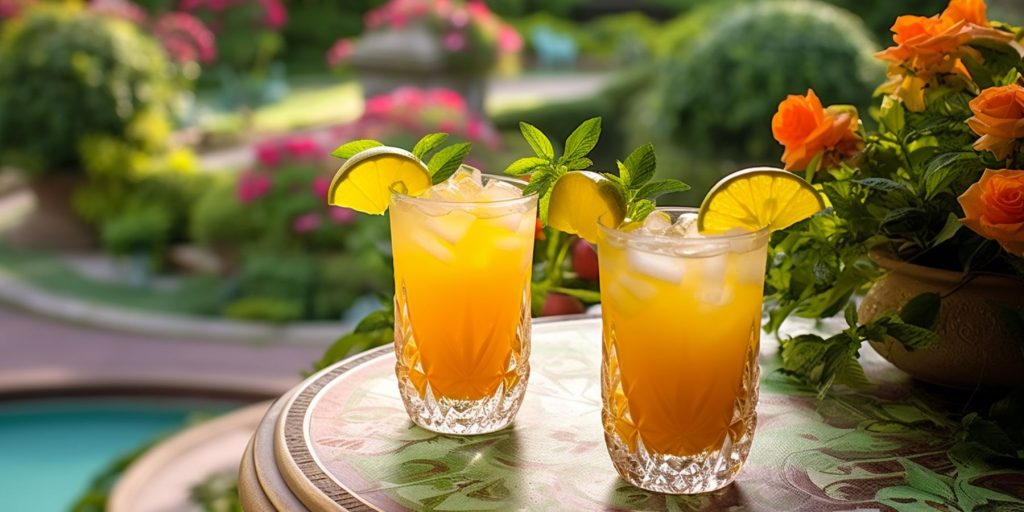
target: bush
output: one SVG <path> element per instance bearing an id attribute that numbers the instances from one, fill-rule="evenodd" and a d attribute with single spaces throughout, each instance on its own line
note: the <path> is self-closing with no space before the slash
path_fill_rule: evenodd
<path id="1" fill-rule="evenodd" d="M 94 140 L 114 140 L 131 154 L 149 155 L 163 150 L 170 135 L 169 105 L 173 97 L 173 71 L 160 47 L 128 22 L 97 15 L 66 5 L 43 5 L 29 10 L 6 26 L 0 44 L 0 161 L 21 168 L 33 176 L 54 171 L 73 171 L 83 168 L 82 147 Z"/>
<path id="2" fill-rule="evenodd" d="M 775 162 L 779 151 L 772 142 L 770 120 L 780 98 L 814 88 L 826 103 L 867 106 L 871 98 L 872 85 L 880 79 L 881 67 L 872 59 L 875 48 L 864 26 L 855 16 L 829 5 L 811 1 L 773 1 L 746 5 L 718 12 L 704 34 L 688 44 L 686 51 L 668 57 L 651 89 L 632 105 L 627 132 L 634 141 L 649 140 L 677 146 L 698 157 L 728 158 L 741 162 Z"/>

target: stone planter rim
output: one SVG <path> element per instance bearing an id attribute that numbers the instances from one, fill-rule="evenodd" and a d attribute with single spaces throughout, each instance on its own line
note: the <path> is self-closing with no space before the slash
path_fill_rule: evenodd
<path id="1" fill-rule="evenodd" d="M 968 282 L 974 285 L 990 287 L 1024 287 L 1024 278 L 1012 275 L 987 272 L 972 272 L 968 273 L 943 269 L 921 265 L 900 259 L 888 248 L 884 246 L 876 246 L 868 251 L 869 257 L 882 268 L 892 272 L 902 273 L 922 280 L 936 282 L 955 287 L 970 277 Z"/>

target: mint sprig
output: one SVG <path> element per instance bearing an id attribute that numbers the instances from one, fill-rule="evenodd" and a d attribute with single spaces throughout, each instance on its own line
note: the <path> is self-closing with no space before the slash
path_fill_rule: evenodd
<path id="1" fill-rule="evenodd" d="M 553 145 L 548 137 L 536 127 L 524 122 L 520 122 L 520 129 L 524 138 L 536 155 L 516 160 L 505 169 L 505 173 L 514 176 L 530 176 L 530 183 L 524 190 L 524 195 L 537 192 L 539 196 L 539 213 L 541 221 L 546 224 L 551 190 L 559 178 L 568 172 L 588 169 L 594 164 L 587 156 L 597 144 L 601 133 L 601 117 L 595 117 L 585 121 L 570 134 L 565 143 L 565 150 L 562 155 L 556 158 Z"/>
<path id="2" fill-rule="evenodd" d="M 449 134 L 441 132 L 426 134 L 414 146 L 411 151 L 414 156 L 425 163 L 431 176 L 432 184 L 438 184 L 446 180 L 459 169 L 472 147 L 471 143 L 458 143 L 442 148 L 443 143 L 448 139 Z M 332 156 L 343 159 L 349 159 L 364 151 L 377 147 L 385 146 L 382 142 L 370 139 L 362 139 L 344 143 L 331 153 Z M 434 154 L 428 160 L 427 156 L 432 153 Z"/>
<path id="3" fill-rule="evenodd" d="M 655 199 L 661 195 L 689 190 L 690 186 L 678 180 L 672 179 L 652 181 L 656 173 L 657 161 L 653 145 L 649 143 L 637 148 L 628 155 L 625 161 L 617 161 L 618 175 L 611 173 L 602 173 L 616 184 L 627 201 L 627 218 L 633 221 L 641 221 L 657 208 Z"/>

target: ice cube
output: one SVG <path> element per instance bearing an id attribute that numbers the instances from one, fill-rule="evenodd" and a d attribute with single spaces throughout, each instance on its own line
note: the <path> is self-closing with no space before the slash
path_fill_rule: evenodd
<path id="1" fill-rule="evenodd" d="M 653 211 L 643 220 L 642 228 L 646 233 L 659 235 L 663 233 L 672 226 L 672 221 L 670 216 L 666 213 L 662 211 Z"/>
<path id="2" fill-rule="evenodd" d="M 698 259 L 701 272 L 699 284 L 698 299 L 702 302 L 713 305 L 723 305 L 732 299 L 732 291 L 727 285 L 725 277 L 729 258 L 727 253 Z"/>
<path id="3" fill-rule="evenodd" d="M 522 197 L 522 193 L 521 189 L 509 183 L 492 179 L 487 182 L 484 186 L 480 195 L 482 199 L 489 201 L 497 201 L 513 199 Z"/>
<path id="4" fill-rule="evenodd" d="M 455 245 L 461 240 L 477 218 L 470 213 L 461 209 L 455 208 L 443 215 L 427 217 L 423 223 L 424 227 L 439 238 L 450 244 Z"/>
<path id="5" fill-rule="evenodd" d="M 666 235 L 690 238 L 699 236 L 697 225 L 697 214 L 693 213 L 682 213 L 670 227 L 666 229 Z"/>
<path id="6" fill-rule="evenodd" d="M 632 270 L 666 282 L 675 283 L 680 283 L 685 272 L 685 264 L 681 258 L 647 251 L 639 248 L 630 247 L 626 249 L 628 264 Z"/>
<path id="7" fill-rule="evenodd" d="M 452 247 L 443 240 L 433 235 L 430 231 L 424 230 L 415 230 L 411 232 L 410 238 L 424 250 L 439 260 L 445 263 L 452 263 L 455 259 L 455 255 Z"/>
<path id="8" fill-rule="evenodd" d="M 738 280 L 745 283 L 756 284 L 762 284 L 765 275 L 766 257 L 762 250 L 754 250 L 747 252 L 733 255 L 733 264 L 736 268 L 736 273 Z"/>
<path id="9" fill-rule="evenodd" d="M 622 291 L 628 293 L 633 299 L 644 301 L 652 299 L 657 291 L 656 287 L 652 284 L 647 282 L 641 278 L 628 272 L 620 272 L 612 284 L 613 288 L 618 288 Z"/>

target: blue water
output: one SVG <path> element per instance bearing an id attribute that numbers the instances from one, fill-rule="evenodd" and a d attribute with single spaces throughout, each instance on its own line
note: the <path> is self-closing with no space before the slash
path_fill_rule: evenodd
<path id="1" fill-rule="evenodd" d="M 120 455 L 130 452 L 160 434 L 172 432 L 184 424 L 195 413 L 215 414 L 224 412 L 232 406 L 222 402 L 202 402 L 159 398 L 145 399 L 76 398 L 71 399 L 0 402 L 0 510 L 35 512 L 66 511 L 87 487 L 94 476 Z"/>

